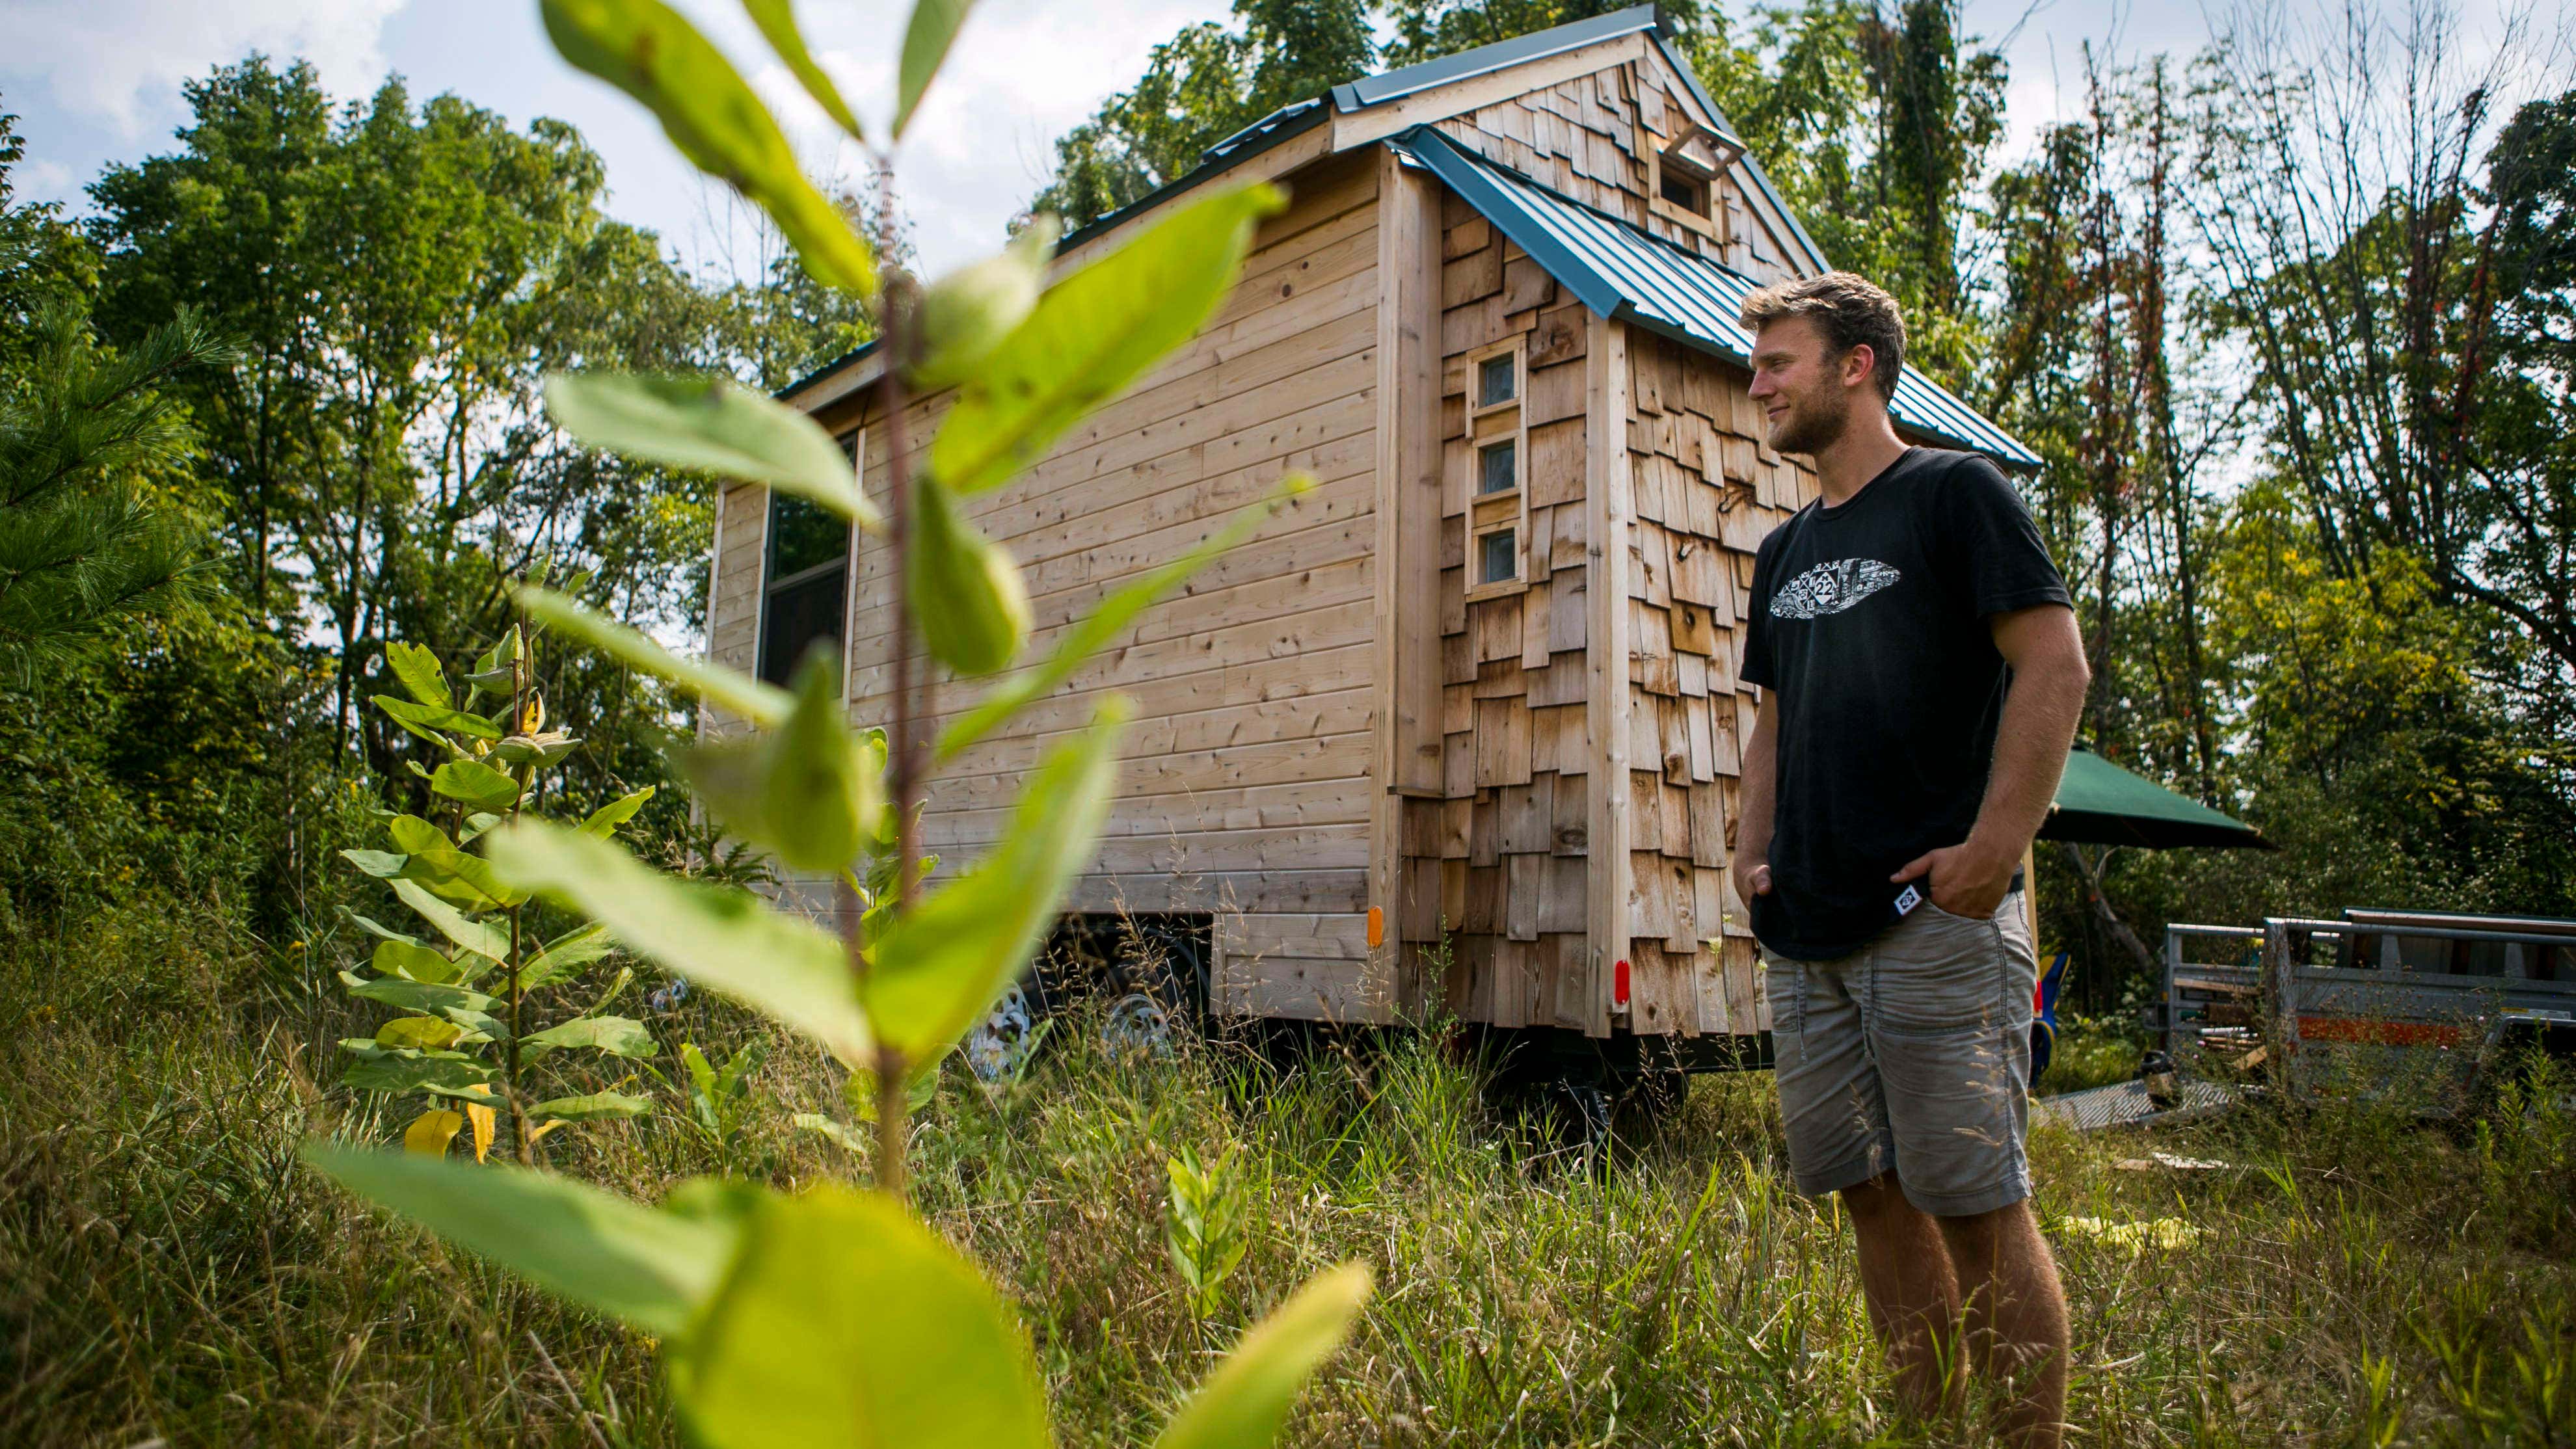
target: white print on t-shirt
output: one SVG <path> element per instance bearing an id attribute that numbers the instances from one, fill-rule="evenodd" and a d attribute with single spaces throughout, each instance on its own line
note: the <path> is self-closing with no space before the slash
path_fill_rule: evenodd
<path id="1" fill-rule="evenodd" d="M 1894 567 L 1873 559 L 1850 558 L 1812 567 L 1778 590 L 1770 606 L 1774 618 L 1807 619 L 1848 610 L 1870 595 L 1898 581 L 1902 575 Z"/>

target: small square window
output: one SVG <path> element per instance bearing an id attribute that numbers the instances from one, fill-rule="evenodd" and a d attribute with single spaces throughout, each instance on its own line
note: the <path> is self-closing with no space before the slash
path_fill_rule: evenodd
<path id="1" fill-rule="evenodd" d="M 1517 561 L 1516 530 L 1507 528 L 1480 536 L 1478 582 L 1484 584 L 1507 582 L 1516 579 L 1518 572 Z"/>
<path id="2" fill-rule="evenodd" d="M 1692 214 L 1705 214 L 1708 208 L 1705 183 L 1691 177 L 1668 170 L 1662 173 L 1660 180 L 1661 197 L 1668 203 Z"/>
<path id="3" fill-rule="evenodd" d="M 1507 353 L 1484 359 L 1479 366 L 1478 407 L 1493 406 L 1511 401 L 1515 395 L 1515 358 Z"/>
<path id="4" fill-rule="evenodd" d="M 1516 462 L 1516 439 L 1506 439 L 1480 449 L 1479 496 L 1511 491 L 1518 486 Z"/>

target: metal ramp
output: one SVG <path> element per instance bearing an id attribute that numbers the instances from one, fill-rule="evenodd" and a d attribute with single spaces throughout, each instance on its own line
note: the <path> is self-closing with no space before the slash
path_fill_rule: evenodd
<path id="1" fill-rule="evenodd" d="M 2181 1121 L 2209 1115 L 2235 1103 L 2238 1095 L 2231 1089 L 2211 1081 L 2187 1080 L 2179 1084 L 2179 1101 L 2170 1109 L 2159 1109 L 2149 1097 L 2143 1083 L 2135 1080 L 2051 1097 L 2037 1098 L 2030 1103 L 2033 1125 L 2045 1123 L 2080 1132 L 2163 1121 Z"/>

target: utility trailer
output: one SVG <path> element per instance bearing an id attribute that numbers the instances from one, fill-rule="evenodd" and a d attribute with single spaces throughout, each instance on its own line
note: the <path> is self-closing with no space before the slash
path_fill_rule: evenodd
<path id="1" fill-rule="evenodd" d="M 2368 1084 L 2404 1075 L 2429 1088 L 2441 1109 L 2458 1110 L 2476 1101 L 2488 1069 L 2512 1051 L 2534 1047 L 2560 1054 L 2576 1053 L 2576 920 L 2350 908 L 2339 919 L 2269 918 L 2258 928 L 2176 924 L 2165 932 L 2162 992 L 2147 1024 L 2185 1073 L 2205 1079 L 2249 1076 L 2256 1071 L 2305 1091 L 2341 1081 Z"/>
<path id="2" fill-rule="evenodd" d="M 1199 337 L 1007 486 L 963 506 L 1026 570 L 1040 654 L 1110 591 L 1186 550 L 1293 469 L 1320 481 L 1059 689 L 965 753 L 931 788 L 925 843 L 958 863 L 987 849 L 1037 755 L 1115 688 L 1136 701 L 1121 780 L 1101 846 L 1067 902 L 1079 935 L 1120 914 L 1191 947 L 1192 991 L 1217 1018 L 1387 1024 L 1417 1019 L 1436 1003 L 1462 1021 L 1618 1072 L 1767 1061 L 1768 1014 L 1753 943 L 1726 871 L 1754 690 L 1738 678 L 1754 553 L 1763 535 L 1816 495 L 1808 466 L 1765 446 L 1736 308 L 1753 287 L 1829 268 L 1675 48 L 1651 5 L 1343 84 L 1212 146 L 1198 170 L 1064 239 L 1056 274 L 1082 266 L 1206 186 L 1260 179 L 1286 186 L 1290 209 L 1260 227 L 1238 287 Z M 849 707 L 865 723 L 890 713 L 889 550 L 788 498 L 737 485 L 720 501 L 708 630 L 715 659 L 779 680 L 815 638 L 844 639 Z M 874 351 L 861 348 L 782 392 L 847 442 L 868 490 L 883 495 L 887 463 Z M 1910 368 L 1893 399 L 1901 433 L 2025 469 L 2036 456 Z M 927 439 L 949 403 L 939 394 L 909 404 L 904 436 Z M 976 689 L 937 681 L 934 726 Z"/>

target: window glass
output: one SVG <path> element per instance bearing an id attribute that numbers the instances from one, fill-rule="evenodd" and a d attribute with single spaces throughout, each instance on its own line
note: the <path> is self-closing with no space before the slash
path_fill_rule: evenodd
<path id="1" fill-rule="evenodd" d="M 824 507 L 808 499 L 772 491 L 768 525 L 768 544 L 757 674 L 766 681 L 785 686 L 798 663 L 817 640 L 839 640 L 845 618 L 849 525 Z"/>
<path id="2" fill-rule="evenodd" d="M 1516 440 L 1507 439 L 1485 446 L 1480 453 L 1479 495 L 1510 491 L 1517 486 L 1516 467 Z"/>
<path id="3" fill-rule="evenodd" d="M 1512 355 L 1504 354 L 1485 359 L 1480 363 L 1478 397 L 1478 406 L 1490 406 L 1510 401 L 1514 396 L 1515 369 Z"/>
<path id="4" fill-rule="evenodd" d="M 1696 213 L 1706 211 L 1703 185 L 1693 178 L 1669 170 L 1661 172 L 1661 193 L 1664 200 L 1682 209 Z"/>
<path id="5" fill-rule="evenodd" d="M 1517 577 L 1516 530 L 1506 528 L 1480 536 L 1478 583 L 1487 584 L 1509 581 Z"/>
<path id="6" fill-rule="evenodd" d="M 849 545 L 848 524 L 820 504 L 800 496 L 773 492 L 770 513 L 768 582 L 780 582 L 819 565 L 845 561 Z"/>

